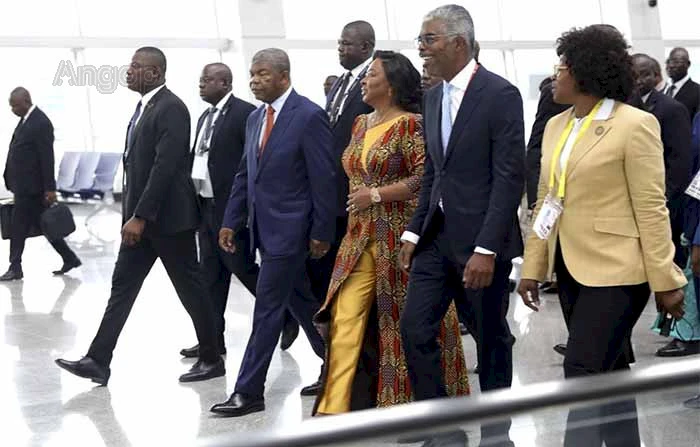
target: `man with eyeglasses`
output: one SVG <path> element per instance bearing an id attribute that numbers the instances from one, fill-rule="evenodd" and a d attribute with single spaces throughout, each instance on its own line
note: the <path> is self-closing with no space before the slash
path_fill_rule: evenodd
<path id="1" fill-rule="evenodd" d="M 226 353 L 224 335 L 225 323 L 224 316 L 233 273 L 254 298 L 259 269 L 249 248 L 248 231 L 238 231 L 236 244 L 241 248 L 233 254 L 226 253 L 218 245 L 218 236 L 232 184 L 244 152 L 246 120 L 255 109 L 253 105 L 233 95 L 231 69 L 223 63 L 211 63 L 204 67 L 199 80 L 199 95 L 210 106 L 198 119 L 194 144 L 192 151 L 192 175 L 202 217 L 198 233 L 201 269 L 205 286 L 212 301 L 217 335 L 217 347 L 220 354 Z M 180 354 L 187 358 L 198 357 L 198 345 L 180 350 Z"/>
<path id="2" fill-rule="evenodd" d="M 110 375 L 110 365 L 116 344 L 145 279 L 157 259 L 161 260 L 183 305 L 191 318 L 199 343 L 198 360 L 187 373 L 180 376 L 180 382 L 201 381 L 225 375 L 224 363 L 217 351 L 215 337 L 215 327 L 210 299 L 201 279 L 198 261 L 195 234 L 199 221 L 198 209 L 192 180 L 190 176 L 190 116 L 184 103 L 165 86 L 166 58 L 160 49 L 153 47 L 142 47 L 135 52 L 126 77 L 128 88 L 142 95 L 127 128 L 124 157 L 124 183 L 122 206 L 123 225 L 121 230 L 122 240 L 112 278 L 111 294 L 101 324 L 86 355 L 78 361 L 56 359 L 58 366 L 77 376 L 89 379 L 101 385 L 107 385 Z M 153 327 L 157 330 L 162 315 L 155 315 Z M 131 367 L 146 369 L 147 365 L 135 365 Z"/>
<path id="3" fill-rule="evenodd" d="M 424 128 L 426 145 L 425 170 L 417 209 L 402 239 L 400 265 L 410 276 L 407 297 L 401 320 L 401 332 L 409 374 L 416 401 L 447 396 L 442 378 L 438 338 L 440 322 L 452 299 L 462 315 L 472 311 L 476 318 L 480 389 L 484 391 L 510 387 L 512 380 L 512 348 L 514 340 L 506 320 L 509 301 L 509 276 L 512 269 L 511 260 L 524 252 L 517 214 L 524 187 L 525 149 L 522 99 L 517 88 L 504 79 L 488 71 L 474 60 L 474 24 L 467 10 L 459 5 L 446 5 L 433 10 L 424 19 L 417 44 L 428 70 L 444 79 L 442 87 L 429 90 L 425 97 Z M 482 439 L 506 438 L 511 421 L 482 425 Z M 465 433 L 455 433 L 453 438 L 465 438 Z"/>
<path id="4" fill-rule="evenodd" d="M 700 109 L 700 85 L 692 80 L 688 71 L 691 64 L 688 51 L 684 48 L 674 48 L 670 53 L 666 63 L 666 71 L 670 79 L 666 87 L 665 93 L 683 104 L 688 110 L 691 122 Z"/>

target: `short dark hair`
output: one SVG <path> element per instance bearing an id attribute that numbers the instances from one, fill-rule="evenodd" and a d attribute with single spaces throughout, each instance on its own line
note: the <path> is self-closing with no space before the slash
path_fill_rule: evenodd
<path id="1" fill-rule="evenodd" d="M 395 102 L 403 109 L 412 113 L 420 113 L 422 100 L 421 79 L 421 75 L 406 56 L 398 52 L 382 50 L 376 50 L 372 59 L 378 59 L 382 61 L 383 68 L 388 82 L 395 94 Z"/>
<path id="2" fill-rule="evenodd" d="M 576 81 L 580 92 L 602 98 L 609 98 L 624 102 L 630 97 L 634 88 L 634 79 L 632 59 L 628 52 L 629 46 L 620 32 L 612 26 L 599 24 L 585 27 L 572 29 L 557 39 L 557 54 L 564 57 L 570 72 Z"/>
<path id="3" fill-rule="evenodd" d="M 376 42 L 375 33 L 374 29 L 370 23 L 363 20 L 358 20 L 349 23 L 344 26 L 344 30 L 351 30 L 355 31 L 360 39 L 368 43 L 373 50 Z"/>
<path id="4" fill-rule="evenodd" d="M 146 46 L 140 48 L 135 51 L 138 53 L 143 53 L 148 55 L 154 59 L 154 65 L 158 66 L 161 70 L 163 74 L 166 72 L 167 64 L 166 58 L 164 53 L 157 47 Z"/>

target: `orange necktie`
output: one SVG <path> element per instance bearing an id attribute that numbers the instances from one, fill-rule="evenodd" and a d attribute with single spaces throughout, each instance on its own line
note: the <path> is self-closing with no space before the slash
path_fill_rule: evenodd
<path id="1" fill-rule="evenodd" d="M 264 149 L 272 131 L 274 123 L 274 116 L 275 110 L 268 104 L 266 111 L 266 121 L 265 128 L 263 136 L 260 147 L 259 156 L 263 153 Z"/>

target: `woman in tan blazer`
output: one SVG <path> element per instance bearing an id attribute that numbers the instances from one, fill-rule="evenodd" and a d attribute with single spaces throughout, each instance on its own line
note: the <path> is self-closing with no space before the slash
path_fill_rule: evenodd
<path id="1" fill-rule="evenodd" d="M 630 335 L 647 302 L 651 291 L 655 292 L 658 307 L 677 317 L 682 317 L 684 275 L 673 262 L 674 254 L 668 211 L 665 205 L 664 163 L 659 124 L 652 115 L 624 104 L 634 88 L 632 64 L 624 38 L 615 28 L 605 25 L 595 25 L 565 33 L 557 40 L 557 53 L 560 57 L 553 84 L 555 102 L 574 106 L 549 120 L 543 137 L 541 170 L 534 224 L 526 245 L 519 293 L 527 307 L 539 310 L 538 284 L 555 271 L 559 284 L 559 298 L 569 333 L 564 368 L 566 378 L 597 374 L 629 368 L 628 359 L 631 352 Z M 636 414 L 636 403 L 630 401 L 570 411 L 564 446 L 639 446 L 640 442 L 636 417 L 618 420 L 612 425 L 593 426 L 575 423 L 622 413 Z"/>

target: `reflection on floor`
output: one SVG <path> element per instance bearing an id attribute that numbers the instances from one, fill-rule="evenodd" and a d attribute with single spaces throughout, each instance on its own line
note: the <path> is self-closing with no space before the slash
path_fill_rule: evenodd
<path id="1" fill-rule="evenodd" d="M 120 218 L 115 212 L 105 212 L 90 221 L 92 235 L 82 223 L 89 208 L 73 207 L 79 229 L 68 240 L 83 260 L 84 266 L 64 277 L 52 277 L 50 272 L 60 265 L 60 260 L 43 238 L 30 239 L 24 254 L 24 281 L 0 284 L 0 413 L 2 417 L 2 444 L 9 446 L 63 446 L 67 445 L 106 446 L 190 445 L 209 436 L 298 423 L 310 415 L 313 399 L 299 397 L 300 388 L 316 380 L 320 363 L 302 336 L 288 352 L 276 352 L 268 378 L 266 394 L 267 412 L 236 419 L 221 419 L 209 414 L 211 404 L 224 400 L 232 390 L 249 331 L 253 300 L 236 280 L 232 286 L 227 314 L 227 377 L 184 386 L 176 380 L 193 362 L 179 358 L 178 351 L 195 343 L 194 331 L 161 265 L 157 264 L 144 286 L 121 337 L 114 356 L 109 387 L 95 387 L 89 381 L 69 375 L 54 365 L 53 360 L 61 355 L 74 360 L 84 354 L 98 326 L 108 296 L 112 269 L 117 250 Z M 535 315 L 514 299 L 510 314 L 513 331 L 518 340 L 515 346 L 515 386 L 562 378 L 561 358 L 551 347 L 567 338 L 556 298 L 548 295 L 540 313 Z M 640 398 L 642 436 L 646 446 L 700 446 L 700 413 L 682 409 L 680 402 L 694 390 L 677 390 Z M 519 446 L 561 446 L 566 412 L 556 409 L 515 418 L 511 432 L 514 443 Z M 634 334 L 639 367 L 663 360 L 653 357 L 654 351 L 666 341 L 646 330 L 655 315 L 651 304 Z M 466 354 L 472 368 L 475 358 L 473 342 L 465 337 Z M 9 242 L 0 243 L 0 259 L 7 259 Z M 466 427 L 472 440 L 478 439 L 478 427 Z M 471 375 L 473 388 L 478 392 L 477 376 Z"/>

